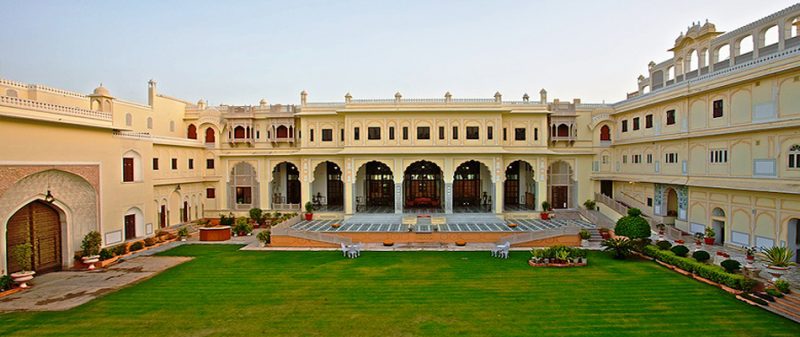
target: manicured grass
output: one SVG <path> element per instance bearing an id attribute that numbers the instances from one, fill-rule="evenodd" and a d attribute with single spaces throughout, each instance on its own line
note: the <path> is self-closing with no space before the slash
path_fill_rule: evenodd
<path id="1" fill-rule="evenodd" d="M 360 259 L 344 259 L 339 252 L 240 252 L 237 246 L 186 245 L 169 251 L 164 255 L 189 255 L 197 258 L 135 286 L 127 288 L 66 312 L 0 314 L 0 335 L 196 336 L 260 335 L 274 336 L 647 336 L 800 336 L 800 325 L 740 302 L 725 292 L 674 273 L 654 263 L 640 260 L 616 261 L 601 253 L 591 253 L 589 267 L 569 269 L 533 269 L 526 264 L 528 252 L 512 252 L 509 260 L 493 259 L 485 252 L 364 252 Z"/>

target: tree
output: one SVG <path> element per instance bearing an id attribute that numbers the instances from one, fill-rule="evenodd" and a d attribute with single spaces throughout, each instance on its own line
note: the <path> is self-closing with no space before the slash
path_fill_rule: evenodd
<path id="1" fill-rule="evenodd" d="M 615 227 L 615 235 L 624 236 L 632 240 L 648 238 L 651 236 L 651 230 L 647 220 L 641 217 L 641 211 L 636 208 L 630 208 L 628 211 L 628 215 L 619 219 Z"/>

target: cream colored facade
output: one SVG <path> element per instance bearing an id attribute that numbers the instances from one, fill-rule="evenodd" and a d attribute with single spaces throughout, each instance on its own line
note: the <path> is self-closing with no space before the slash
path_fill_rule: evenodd
<path id="1" fill-rule="evenodd" d="M 800 6 L 796 5 L 728 33 L 717 32 L 711 23 L 693 25 L 675 41 L 672 59 L 649 65 L 649 77 L 639 76 L 638 90 L 616 104 L 583 104 L 578 98 L 570 101 L 550 100 L 543 89 L 537 98 L 510 100 L 497 92 L 492 98 L 462 99 L 446 93 L 439 99 L 407 99 L 400 93 L 389 99 L 358 99 L 347 93 L 342 102 L 312 102 L 308 93 L 302 91 L 298 105 L 269 104 L 265 99 L 254 106 L 208 106 L 204 100 L 194 103 L 158 94 L 155 81 L 148 83 L 148 104 L 131 103 L 114 97 L 102 85 L 89 95 L 0 79 L 0 141 L 3 145 L 0 161 L 0 228 L 6 234 L 10 219 L 25 205 L 51 192 L 63 227 L 60 234 L 62 266 L 69 266 L 84 234 L 93 229 L 102 232 L 105 246 L 151 235 L 159 228 L 230 212 L 243 214 L 253 206 L 269 210 L 296 210 L 309 200 L 322 206 L 315 216 L 347 217 L 364 212 L 410 213 L 419 208 L 445 213 L 477 212 L 521 216 L 538 213 L 545 199 L 556 208 L 575 208 L 601 192 L 688 232 L 711 226 L 721 230 L 725 245 L 794 245 L 800 211 L 800 40 L 797 33 Z M 7 243 L 5 234 L 0 239 L 1 270 L 6 270 Z M 747 35 L 755 42 L 751 52 L 746 50 Z M 790 158 L 797 158 L 797 165 L 789 165 Z"/>

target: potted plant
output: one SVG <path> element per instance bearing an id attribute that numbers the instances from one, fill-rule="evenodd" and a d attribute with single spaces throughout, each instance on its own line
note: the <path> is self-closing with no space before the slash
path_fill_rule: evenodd
<path id="1" fill-rule="evenodd" d="M 588 247 L 589 243 L 589 239 L 591 236 L 591 234 L 585 229 L 581 229 L 580 233 L 579 234 L 581 238 L 581 246 L 584 247 Z"/>
<path id="2" fill-rule="evenodd" d="M 260 227 L 263 223 L 263 219 L 262 221 L 263 215 L 263 211 L 259 208 L 251 208 L 249 211 L 249 215 L 252 222 Z"/>
<path id="3" fill-rule="evenodd" d="M 781 278 L 788 270 L 790 266 L 796 265 L 792 260 L 794 253 L 786 247 L 778 246 L 774 246 L 771 248 L 763 250 L 767 264 L 767 272 L 773 276 L 773 282 Z"/>
<path id="4" fill-rule="evenodd" d="M 309 201 L 310 202 L 306 202 L 305 207 L 306 212 L 305 216 L 305 220 L 310 221 L 313 219 L 313 204 Z"/>
<path id="5" fill-rule="evenodd" d="M 88 264 L 88 270 L 94 270 L 95 268 L 94 262 L 95 263 L 99 262 L 99 253 L 102 242 L 102 238 L 100 233 L 96 231 L 90 231 L 84 238 L 81 244 L 83 255 L 82 260 L 84 264 Z"/>
<path id="6" fill-rule="evenodd" d="M 540 214 L 541 219 L 543 220 L 547 220 L 550 218 L 550 214 L 549 211 L 551 210 L 549 201 L 548 203 L 546 200 L 541 203 L 542 207 L 542 211 Z"/>
<path id="7" fill-rule="evenodd" d="M 747 264 L 746 263 L 746 268 L 750 269 L 754 268 L 753 262 L 755 261 L 755 255 L 757 251 L 755 247 L 745 247 L 745 256 Z"/>
<path id="8" fill-rule="evenodd" d="M 17 245 L 11 248 L 10 256 L 22 270 L 10 275 L 13 280 L 18 284 L 20 288 L 28 288 L 27 282 L 33 279 L 35 273 L 32 269 L 32 245 L 27 242 L 26 243 Z"/>
<path id="9" fill-rule="evenodd" d="M 271 242 L 271 232 L 268 230 L 263 230 L 257 234 L 257 238 L 260 243 L 260 247 L 264 247 Z"/>
<path id="10" fill-rule="evenodd" d="M 704 238 L 704 234 L 700 232 L 695 232 L 697 233 L 694 233 L 695 242 L 696 246 L 696 250 L 700 250 L 702 247 L 703 240 Z"/>
<path id="11" fill-rule="evenodd" d="M 236 219 L 236 222 L 234 228 L 234 233 L 238 234 L 238 236 L 243 236 L 250 235 L 252 232 L 253 226 L 249 223 L 248 223 L 247 219 L 243 217 L 241 217 Z"/>
<path id="12" fill-rule="evenodd" d="M 181 227 L 177 232 L 178 236 L 179 236 L 181 241 L 186 241 L 188 236 L 189 236 L 188 228 L 186 227 Z"/>
<path id="13" fill-rule="evenodd" d="M 584 205 L 587 210 L 595 210 L 596 206 L 596 202 L 593 200 L 589 199 L 584 202 Z"/>
<path id="14" fill-rule="evenodd" d="M 713 245 L 715 241 L 715 232 L 712 227 L 706 227 L 705 230 L 705 236 L 704 241 L 706 245 Z"/>

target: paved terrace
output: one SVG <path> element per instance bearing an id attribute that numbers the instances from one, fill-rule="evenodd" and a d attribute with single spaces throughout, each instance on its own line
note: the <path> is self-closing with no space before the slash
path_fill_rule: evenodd
<path id="1" fill-rule="evenodd" d="M 402 224 L 401 220 L 388 217 L 382 220 L 377 218 L 372 220 L 360 221 L 342 220 L 344 219 L 322 220 L 302 221 L 291 226 L 292 229 L 300 231 L 325 232 L 408 232 L 409 228 L 423 231 L 438 227 L 438 232 L 531 232 L 558 228 L 575 224 L 581 228 L 592 229 L 596 226 L 583 220 L 561 219 L 542 220 L 538 219 L 510 219 L 493 221 L 475 218 L 473 222 L 466 219 L 458 219 L 458 221 L 451 221 L 449 217 L 446 224 L 437 225 L 419 222 L 415 225 Z M 340 224 L 339 228 L 332 228 L 332 224 Z M 512 223 L 517 224 L 517 227 L 508 227 Z"/>

